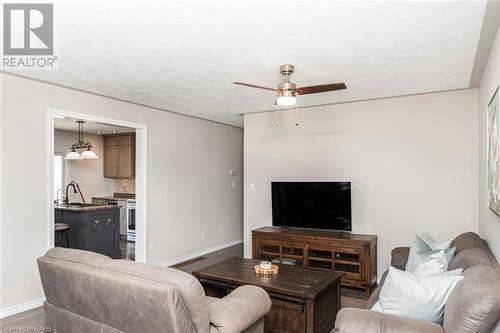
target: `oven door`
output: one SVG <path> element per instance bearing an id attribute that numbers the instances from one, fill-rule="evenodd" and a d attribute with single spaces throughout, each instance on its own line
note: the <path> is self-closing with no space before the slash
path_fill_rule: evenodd
<path id="1" fill-rule="evenodd" d="M 135 241 L 135 206 L 128 206 L 127 209 L 127 240 L 130 241 Z"/>

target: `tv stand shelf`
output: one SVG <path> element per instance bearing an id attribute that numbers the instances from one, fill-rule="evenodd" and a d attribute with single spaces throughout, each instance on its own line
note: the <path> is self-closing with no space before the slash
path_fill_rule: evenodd
<path id="1" fill-rule="evenodd" d="M 253 259 L 266 260 L 277 263 L 295 265 L 325 270 L 333 270 L 343 273 L 341 285 L 363 289 L 368 296 L 372 286 L 376 284 L 377 268 L 377 236 L 318 230 L 282 228 L 278 227 L 264 227 L 252 231 Z"/>

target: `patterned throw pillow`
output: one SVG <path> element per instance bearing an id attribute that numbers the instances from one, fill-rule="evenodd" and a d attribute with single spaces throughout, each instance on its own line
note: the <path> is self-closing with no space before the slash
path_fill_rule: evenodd
<path id="1" fill-rule="evenodd" d="M 418 265 L 414 272 L 414 274 L 421 276 L 431 275 L 446 272 L 449 264 L 447 255 L 445 254 L 445 250 L 441 250 L 432 253 L 422 262 Z"/>
<path id="2" fill-rule="evenodd" d="M 447 246 L 446 245 L 448 241 L 444 242 L 431 242 L 432 244 L 428 244 L 423 238 L 427 239 L 429 242 L 428 235 L 424 233 L 422 238 L 422 235 L 416 235 L 410 249 L 408 260 L 406 265 L 405 270 L 413 273 L 422 262 L 426 259 L 432 254 L 440 251 L 438 250 L 443 250 L 447 257 L 449 264 L 454 256 L 456 249 L 455 247 L 448 248 L 444 249 L 438 249 L 437 247 Z"/>

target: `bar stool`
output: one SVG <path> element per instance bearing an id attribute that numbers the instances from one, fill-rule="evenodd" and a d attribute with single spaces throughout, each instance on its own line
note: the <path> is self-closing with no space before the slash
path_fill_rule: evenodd
<path id="1" fill-rule="evenodd" d="M 70 226 L 66 223 L 55 223 L 55 246 L 58 247 L 62 247 L 69 248 L 69 232 Z"/>

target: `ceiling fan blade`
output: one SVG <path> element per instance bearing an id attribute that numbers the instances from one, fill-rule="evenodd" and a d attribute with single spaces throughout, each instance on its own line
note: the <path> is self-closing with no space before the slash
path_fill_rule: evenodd
<path id="1" fill-rule="evenodd" d="M 325 92 L 331 91 L 342 90 L 347 88 L 344 82 L 340 83 L 339 83 L 320 85 L 304 87 L 300 87 L 296 89 L 297 94 L 300 95 L 311 94 Z"/>
<path id="2" fill-rule="evenodd" d="M 277 91 L 277 89 L 265 87 L 256 85 L 250 84 L 239 82 L 233 82 L 234 84 L 241 85 L 254 88 L 263 89 L 273 91 Z"/>

